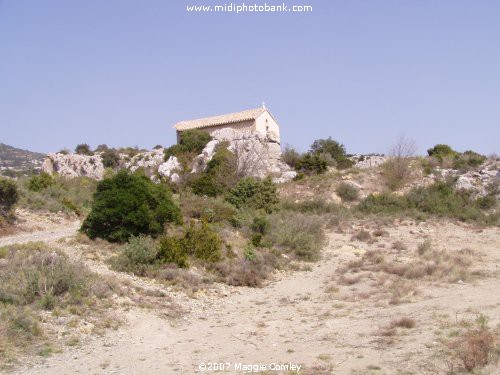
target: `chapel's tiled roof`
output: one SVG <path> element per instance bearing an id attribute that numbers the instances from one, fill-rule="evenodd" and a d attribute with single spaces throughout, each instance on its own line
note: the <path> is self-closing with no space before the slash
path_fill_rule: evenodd
<path id="1" fill-rule="evenodd" d="M 254 120 L 268 109 L 261 107 L 259 108 L 253 109 L 222 115 L 198 119 L 179 122 L 173 126 L 176 130 L 181 131 L 192 129 L 203 128 L 212 126 L 223 125 L 245 121 Z"/>

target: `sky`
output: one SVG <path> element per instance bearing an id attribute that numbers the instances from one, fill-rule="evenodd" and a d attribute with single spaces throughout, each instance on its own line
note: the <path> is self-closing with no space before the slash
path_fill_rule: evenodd
<path id="1" fill-rule="evenodd" d="M 285 0 L 286 6 L 311 5 L 313 12 L 188 12 L 186 6 L 231 4 L 230 0 L 0 0 L 0 142 L 35 151 L 54 152 L 64 148 L 74 149 L 76 144 L 152 147 L 158 144 L 169 145 L 175 142 L 174 124 L 179 121 L 239 111 L 266 105 L 280 124 L 282 141 L 305 152 L 314 139 L 330 137 L 346 145 L 348 153 L 385 153 L 401 135 L 416 141 L 419 154 L 438 143 L 446 143 L 461 151 L 471 149 L 485 154 L 500 153 L 500 0 Z M 282 5 L 282 1 L 267 0 L 237 1 L 233 4 Z"/>

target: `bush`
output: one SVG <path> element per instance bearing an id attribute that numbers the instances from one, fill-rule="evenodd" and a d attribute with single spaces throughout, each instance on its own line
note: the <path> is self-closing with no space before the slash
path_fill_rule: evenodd
<path id="1" fill-rule="evenodd" d="M 9 212 L 14 206 L 17 203 L 19 196 L 16 184 L 13 180 L 6 178 L 0 177 L 0 216 L 6 216 Z"/>
<path id="2" fill-rule="evenodd" d="M 113 149 L 104 149 L 101 155 L 103 166 L 106 168 L 111 168 L 113 169 L 119 166 L 120 159 L 119 155 L 117 151 Z"/>
<path id="3" fill-rule="evenodd" d="M 235 185 L 239 178 L 237 168 L 237 164 L 236 155 L 227 149 L 228 143 L 224 142 L 217 145 L 215 152 L 211 160 L 208 162 L 205 170 L 200 177 L 194 180 L 191 185 L 194 193 L 198 195 L 214 197 L 222 194 Z"/>
<path id="4" fill-rule="evenodd" d="M 299 152 L 298 152 L 293 148 L 287 145 L 282 153 L 282 160 L 293 169 L 298 169 L 298 165 L 301 158 L 301 156 Z"/>
<path id="5" fill-rule="evenodd" d="M 55 180 L 50 174 L 44 173 L 43 172 L 39 175 L 35 176 L 33 176 L 28 180 L 27 185 L 28 189 L 35 192 L 39 192 L 55 184 Z"/>
<path id="6" fill-rule="evenodd" d="M 299 259 L 310 261 L 318 260 L 325 240 L 325 236 L 323 230 L 323 219 L 319 216 L 313 216 L 295 212 L 283 210 L 272 214 L 269 218 L 270 227 L 268 233 L 265 238 L 270 244 L 274 245 L 281 251 L 294 254 Z"/>
<path id="7" fill-rule="evenodd" d="M 337 195 L 344 201 L 350 202 L 355 201 L 359 198 L 359 189 L 354 186 L 351 184 L 344 182 L 342 182 L 337 186 L 336 191 Z"/>
<path id="8" fill-rule="evenodd" d="M 176 238 L 172 237 L 162 237 L 160 240 L 158 256 L 159 260 L 163 263 L 172 263 L 176 264 L 180 268 L 189 268 L 188 255 L 186 249 L 183 245 L 182 241 Z"/>
<path id="9" fill-rule="evenodd" d="M 345 146 L 336 141 L 330 137 L 327 139 L 323 139 L 315 140 L 311 146 L 311 153 L 317 155 L 327 155 L 333 160 L 327 164 L 335 166 L 339 169 L 346 169 L 351 167 L 354 163 L 353 161 L 347 158 Z"/>
<path id="10" fill-rule="evenodd" d="M 384 193 L 377 195 L 371 194 L 364 199 L 358 206 L 359 210 L 364 213 L 377 214 L 381 213 L 392 214 L 399 213 L 408 209 L 409 209 L 409 204 L 405 197 L 404 197 L 390 193 Z"/>
<path id="11" fill-rule="evenodd" d="M 182 240 L 182 246 L 187 253 L 193 255 L 197 258 L 211 262 L 215 262 L 221 259 L 221 250 L 222 242 L 218 234 L 212 229 L 206 221 L 202 221 L 200 225 L 195 225 L 194 221 L 191 221 L 189 226 L 185 231 Z"/>
<path id="12" fill-rule="evenodd" d="M 105 144 L 101 144 L 96 147 L 95 152 L 103 152 L 109 149 L 109 147 Z"/>
<path id="13" fill-rule="evenodd" d="M 179 143 L 168 148 L 164 149 L 164 155 L 165 161 L 171 156 L 177 156 L 182 153 L 193 153 L 197 155 L 200 154 L 208 142 L 212 141 L 212 137 L 208 133 L 198 129 L 194 129 L 190 130 L 187 130 L 180 133 Z"/>
<path id="14" fill-rule="evenodd" d="M 477 207 L 485 204 L 487 206 L 492 203 L 472 199 L 470 192 L 464 191 L 455 191 L 450 184 L 443 182 L 437 182 L 426 187 L 421 187 L 415 188 L 403 196 L 388 193 L 384 193 L 379 195 L 370 195 L 366 198 L 358 205 L 358 209 L 364 213 L 378 214 L 380 213 L 393 214 L 408 213 L 423 215 L 432 215 L 455 218 L 464 221 L 479 221 L 489 224 L 493 224 L 498 221 L 498 215 L 493 215 L 487 216 Z"/>
<path id="15" fill-rule="evenodd" d="M 266 216 L 258 216 L 256 218 L 255 216 L 251 225 L 251 229 L 255 232 L 260 233 L 261 235 L 265 235 L 268 232 L 270 224 Z"/>
<path id="16" fill-rule="evenodd" d="M 252 177 L 248 177 L 240 180 L 236 186 L 230 191 L 227 200 L 237 208 L 245 207 L 249 207 L 257 209 L 263 209 L 269 213 L 273 211 L 279 202 L 276 186 L 269 177 L 268 179 L 260 180 Z"/>
<path id="17" fill-rule="evenodd" d="M 123 254 L 129 259 L 131 263 L 135 264 L 144 265 L 153 264 L 156 259 L 158 254 L 158 250 L 152 238 L 148 236 L 141 235 L 139 236 L 131 236 L 128 241 L 123 250 Z"/>
<path id="18" fill-rule="evenodd" d="M 16 361 L 23 355 L 45 350 L 52 345 L 51 339 L 56 339 L 57 333 L 62 331 L 71 332 L 77 324 L 67 325 L 67 322 L 77 323 L 81 320 L 75 315 L 85 315 L 84 321 L 102 322 L 107 317 L 102 313 L 110 304 L 108 298 L 115 292 L 120 292 L 116 285 L 93 273 L 81 262 L 70 260 L 64 253 L 40 243 L 28 243 L 23 245 L 11 245 L 3 249 L 4 254 L 0 270 L 0 368 L 11 361 Z M 41 313 L 41 309 L 62 311 L 69 316 L 61 320 L 56 313 Z"/>
<path id="19" fill-rule="evenodd" d="M 19 206 L 33 210 L 43 210 L 53 212 L 63 211 L 64 212 L 74 212 L 78 214 L 83 214 L 89 211 L 97 183 L 94 179 L 83 177 L 68 178 L 55 175 L 52 177 L 53 183 L 49 186 L 39 191 L 31 191 L 28 187 L 30 179 L 20 179 L 18 183 L 19 195 Z"/>
<path id="20" fill-rule="evenodd" d="M 484 163 L 487 157 L 470 150 L 463 153 L 456 157 L 453 163 L 453 169 L 465 170 L 471 167 L 477 167 Z"/>
<path id="21" fill-rule="evenodd" d="M 485 210 L 490 209 L 495 207 L 497 203 L 497 198 L 493 195 L 487 195 L 489 196 L 480 197 L 476 199 L 475 203 L 478 208 Z"/>
<path id="22" fill-rule="evenodd" d="M 163 225 L 168 222 L 174 222 L 179 223 L 181 219 L 179 209 L 173 201 L 171 194 L 164 185 L 153 183 L 147 176 L 135 173 L 131 175 L 128 171 L 122 170 L 113 177 L 99 181 L 90 213 L 83 223 L 81 230 L 87 234 L 92 239 L 98 237 L 114 242 L 126 242 L 132 235 L 148 234 L 154 236 L 163 233 Z"/>
<path id="23" fill-rule="evenodd" d="M 75 153 L 77 154 L 84 155 L 93 155 L 93 153 L 91 150 L 89 145 L 85 143 L 81 144 L 78 144 L 75 149 Z"/>
<path id="24" fill-rule="evenodd" d="M 180 198 L 180 205 L 183 217 L 198 219 L 203 219 L 209 222 L 214 222 L 231 221 L 236 214 L 236 210 L 234 206 L 221 198 L 213 198 L 206 196 L 200 196 L 192 194 L 187 191 L 182 191 Z"/>
<path id="25" fill-rule="evenodd" d="M 317 174 L 321 174 L 327 171 L 328 164 L 326 160 L 323 155 L 317 154 L 305 153 L 307 154 L 303 154 L 297 163 L 296 168 L 298 171 L 309 174 L 313 173 Z"/>
<path id="26" fill-rule="evenodd" d="M 428 155 L 436 158 L 442 162 L 445 157 L 455 158 L 459 153 L 454 150 L 449 146 L 445 144 L 438 144 L 433 147 L 427 150 Z"/>

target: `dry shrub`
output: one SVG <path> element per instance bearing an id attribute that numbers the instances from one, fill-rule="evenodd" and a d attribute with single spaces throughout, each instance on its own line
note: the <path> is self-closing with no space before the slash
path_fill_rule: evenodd
<path id="1" fill-rule="evenodd" d="M 263 283 L 270 275 L 274 270 L 281 267 L 280 261 L 274 253 L 257 251 L 252 254 L 252 259 L 243 258 L 233 259 L 226 259 L 225 261 L 214 264 L 211 268 L 215 273 L 219 280 L 233 286 L 261 287 Z"/>
<path id="2" fill-rule="evenodd" d="M 344 285 L 353 285 L 357 283 L 361 280 L 361 276 L 359 275 L 355 275 L 351 276 L 347 275 L 342 275 L 339 279 L 339 284 Z"/>
<path id="3" fill-rule="evenodd" d="M 490 363 L 498 347 L 499 339 L 486 327 L 478 329 L 473 329 L 466 332 L 458 338 L 450 343 L 449 345 L 454 355 L 460 362 L 463 367 L 466 371 L 471 372 L 478 368 L 483 367 Z"/>
<path id="4" fill-rule="evenodd" d="M 314 261 L 319 259 L 321 250 L 325 242 L 325 235 L 323 229 L 323 220 L 321 216 L 303 214 L 303 213 L 286 210 L 281 210 L 269 216 L 270 227 L 268 233 L 265 238 L 279 250 L 287 253 L 291 253 L 299 259 L 307 261 Z"/>
<path id="5" fill-rule="evenodd" d="M 369 232 L 362 229 L 352 236 L 351 240 L 356 240 L 364 242 L 368 242 L 371 241 L 372 238 Z"/>
<path id="6" fill-rule="evenodd" d="M 395 241 L 392 245 L 392 248 L 400 251 L 402 250 L 406 250 L 407 248 L 405 244 L 401 241 L 397 240 L 399 241 Z"/>
<path id="7" fill-rule="evenodd" d="M 53 315 L 46 313 L 41 314 L 41 310 L 56 310 L 61 314 L 78 315 L 98 322 L 110 305 L 109 297 L 114 293 L 121 291 L 117 284 L 111 279 L 101 277 L 93 273 L 82 263 L 70 260 L 65 254 L 42 243 L 30 243 L 22 245 L 11 245 L 5 248 L 0 267 L 0 366 L 22 354 L 49 350 L 46 343 L 51 341 L 53 331 L 44 329 L 48 324 L 40 325 L 40 321 L 51 324 L 61 324 L 59 320 L 53 320 Z"/>
<path id="8" fill-rule="evenodd" d="M 409 317 L 401 317 L 391 321 L 389 325 L 390 328 L 398 328 L 396 327 L 408 329 L 414 328 L 416 324 L 415 320 Z"/>
<path id="9" fill-rule="evenodd" d="M 379 228 L 378 228 L 372 232 L 372 235 L 375 237 L 384 237 L 389 236 L 389 232 L 386 231 L 386 230 Z"/>

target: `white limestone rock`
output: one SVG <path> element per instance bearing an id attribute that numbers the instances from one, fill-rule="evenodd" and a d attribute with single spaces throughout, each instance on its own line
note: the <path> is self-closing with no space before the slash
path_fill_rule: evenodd
<path id="1" fill-rule="evenodd" d="M 103 178 L 104 168 L 100 154 L 96 154 L 92 156 L 76 154 L 51 153 L 47 155 L 42 165 L 42 172 L 49 173 L 49 174 L 56 173 L 62 176 L 69 177 L 77 177 L 84 176 L 95 179 L 100 180 Z"/>
<path id="2" fill-rule="evenodd" d="M 179 182 L 180 178 L 179 175 L 174 172 L 182 170 L 182 166 L 178 160 L 175 156 L 170 156 L 168 160 L 165 162 L 159 165 L 158 169 L 158 173 L 160 176 L 169 178 L 173 181 L 175 179 Z"/>

